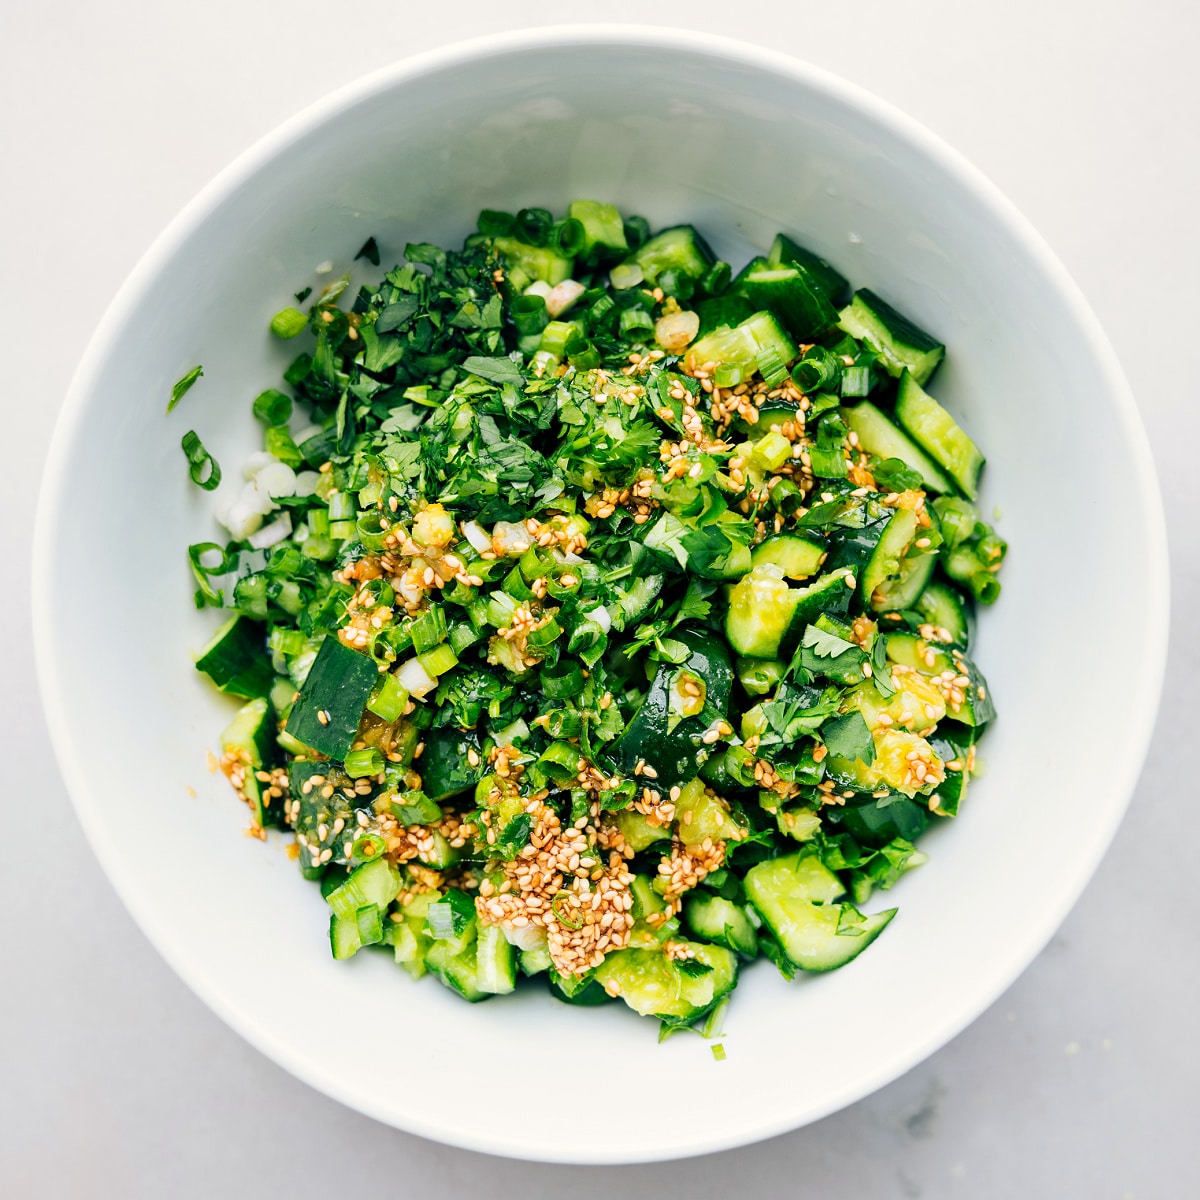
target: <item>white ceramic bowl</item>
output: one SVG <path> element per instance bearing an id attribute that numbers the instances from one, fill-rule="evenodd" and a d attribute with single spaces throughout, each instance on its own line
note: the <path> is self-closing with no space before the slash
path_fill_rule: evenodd
<path id="1" fill-rule="evenodd" d="M 644 28 L 573 28 L 489 38 L 403 62 L 321 101 L 248 152 L 208 187 L 156 242 L 115 300 L 81 363 L 59 423 L 46 476 L 36 541 L 35 598 L 39 671 L 49 723 L 77 811 L 116 889 L 163 955 L 217 1012 L 265 1053 L 319 1089 L 387 1123 L 441 1140 L 503 1155 L 576 1162 L 631 1162 L 714 1151 L 794 1128 L 869 1093 L 941 1046 L 1009 986 L 1058 926 L 1109 843 L 1136 781 L 1156 712 L 1167 631 L 1167 568 L 1158 490 L 1134 403 L 1100 328 L 1062 268 L 1022 218 L 979 174 L 919 126 L 860 90 L 788 57 L 710 37 Z M 1000 605 L 982 616 L 976 649 L 1001 713 L 982 750 L 988 769 L 959 819 L 926 840 L 933 859 L 891 893 L 901 914 L 870 952 L 842 971 L 786 985 L 767 962 L 746 971 L 726 1018 L 723 1063 L 695 1036 L 656 1044 L 656 1027 L 617 1005 L 582 1011 L 529 991 L 474 1007 L 370 954 L 340 965 L 328 957 L 325 904 L 274 842 L 244 839 L 245 811 L 204 765 L 229 710 L 190 666 L 215 617 L 194 612 L 184 546 L 212 536 L 211 497 L 188 484 L 179 437 L 194 426 L 233 478 L 257 434 L 248 402 L 277 378 L 288 351 L 267 336 L 266 321 L 328 259 L 343 269 L 369 234 L 390 263 L 410 239 L 457 243 L 482 207 L 563 206 L 574 197 L 607 198 L 657 224 L 693 221 L 737 264 L 785 229 L 941 335 L 951 351 L 933 387 L 989 454 L 983 503 L 1011 544 Z M 162 411 L 173 380 L 198 361 L 206 375 L 170 418 Z M 1137 628 L 1138 647 L 1115 667 L 1105 649 L 1115 628 Z M 1120 724 L 1097 718 L 1096 700 L 1119 693 Z"/>

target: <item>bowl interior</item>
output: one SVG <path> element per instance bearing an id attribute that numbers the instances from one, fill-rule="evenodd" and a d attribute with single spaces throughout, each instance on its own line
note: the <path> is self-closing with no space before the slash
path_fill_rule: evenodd
<path id="1" fill-rule="evenodd" d="M 1141 763 L 1161 675 L 1165 572 L 1157 494 L 1136 417 L 1110 354 L 1062 271 L 990 189 L 921 131 L 868 98 L 798 63 L 714 40 L 643 32 L 546 34 L 432 56 L 382 74 L 298 119 L 227 172 L 162 238 L 122 293 L 82 365 L 58 433 L 45 493 L 37 546 L 38 651 L 48 716 L 73 797 L 108 872 L 150 937 L 200 994 L 256 1045 L 314 1085 L 376 1117 L 415 1132 L 497 1153 L 554 1160 L 632 1161 L 714 1150 L 796 1126 L 866 1094 L 943 1043 L 998 994 L 1050 936 L 1108 844 Z M 725 1018 L 725 1062 L 690 1035 L 656 1045 L 654 1027 L 619 1006 L 572 1010 L 534 988 L 472 1008 L 431 981 L 414 983 L 381 955 L 331 962 L 323 900 L 273 842 L 244 839 L 245 812 L 204 762 L 230 711 L 190 666 L 217 616 L 193 611 L 184 546 L 216 537 L 211 497 L 188 484 L 179 437 L 195 427 L 237 488 L 240 460 L 258 444 L 249 401 L 277 381 L 289 350 L 268 336 L 267 320 L 328 261 L 341 273 L 369 234 L 377 238 L 387 268 L 410 240 L 458 244 L 482 207 L 563 206 L 577 196 L 609 199 L 657 224 L 695 222 L 736 267 L 782 228 L 943 337 L 951 350 L 931 389 L 962 420 L 989 456 L 982 506 L 1011 543 L 1001 604 L 981 617 L 976 649 L 1001 715 L 981 748 L 987 768 L 958 821 L 927 838 L 932 860 L 885 897 L 901 914 L 870 952 L 843 971 L 786 985 L 767 963 L 747 970 Z M 1111 693 L 1110 672 L 1094 649 L 1114 626 L 1143 630 L 1150 650 L 1124 663 L 1122 738 L 1096 719 L 1089 697 Z M 197 362 L 206 374 L 170 418 L 163 415 L 172 382 Z M 534 1061 L 547 1075 L 540 1098 L 507 1088 Z"/>

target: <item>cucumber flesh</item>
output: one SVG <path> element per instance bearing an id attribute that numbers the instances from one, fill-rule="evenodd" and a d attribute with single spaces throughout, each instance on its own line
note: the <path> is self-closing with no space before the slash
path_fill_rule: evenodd
<path id="1" fill-rule="evenodd" d="M 399 874 L 385 859 L 379 858 L 367 863 L 353 871 L 347 879 L 326 898 L 335 916 L 349 918 L 363 905 L 373 905 L 385 911 L 396 898 L 400 882 Z"/>
<path id="2" fill-rule="evenodd" d="M 836 876 L 813 855 L 797 854 L 769 860 L 752 868 L 745 877 L 747 895 L 793 965 L 809 971 L 829 971 L 854 959 L 874 940 L 895 914 L 895 908 L 863 919 L 851 903 L 835 903 L 845 893 Z"/>
<path id="3" fill-rule="evenodd" d="M 785 367 L 798 356 L 798 349 L 790 336 L 770 311 L 758 311 L 735 327 L 715 330 L 696 341 L 688 353 L 697 364 L 716 363 L 736 363 L 752 371 L 757 368 L 760 355 L 768 354 L 776 357 Z"/>
<path id="4" fill-rule="evenodd" d="M 755 566 L 730 590 L 730 602 L 726 618 L 725 631 L 730 644 L 739 655 L 761 658 L 776 658 L 791 626 L 801 591 L 790 588 L 784 578 L 782 568 L 774 565 Z"/>
<path id="5" fill-rule="evenodd" d="M 897 395 L 896 414 L 898 420 L 907 431 L 945 470 L 968 498 L 974 500 L 977 495 L 979 478 L 985 460 L 975 444 L 941 405 L 923 389 L 911 373 L 906 371 L 901 377 Z"/>
<path id="6" fill-rule="evenodd" d="M 926 641 L 911 633 L 895 632 L 888 635 L 887 656 L 890 661 L 909 667 L 927 676 L 934 677 L 952 669 L 959 676 L 965 676 L 969 682 L 960 688 L 963 698 L 961 705 L 949 704 L 946 716 L 970 726 L 981 726 L 995 717 L 995 711 L 988 686 L 978 667 L 959 650 Z"/>
<path id="7" fill-rule="evenodd" d="M 476 966 L 476 986 L 480 992 L 493 995 L 511 993 L 515 988 L 516 953 L 499 926 L 485 925 L 479 929 L 475 950 Z"/>
<path id="8" fill-rule="evenodd" d="M 804 579 L 817 574 L 826 556 L 826 551 L 823 545 L 795 535 L 785 534 L 768 538 L 754 549 L 751 560 L 754 567 L 772 564 L 782 569 L 785 577 L 794 580 Z"/>
<path id="9" fill-rule="evenodd" d="M 850 568 L 839 568 L 819 577 L 814 583 L 796 590 L 796 599 L 792 622 L 784 643 L 788 647 L 803 634 L 804 627 L 815 622 L 823 615 L 839 615 L 847 612 L 854 592 L 848 585 L 853 572 Z"/>
<path id="10" fill-rule="evenodd" d="M 333 956 L 338 961 L 354 956 L 363 946 L 377 944 L 383 941 L 383 929 L 380 908 L 372 903 L 362 906 L 346 915 L 331 914 L 329 937 Z"/>
<path id="11" fill-rule="evenodd" d="M 595 979 L 608 990 L 614 990 L 629 1007 L 643 1015 L 655 1016 L 675 1024 L 690 1024 L 706 1014 L 731 991 L 736 981 L 738 957 L 723 946 L 684 942 L 694 955 L 689 961 L 711 969 L 693 975 L 665 955 L 661 949 L 626 949 L 609 954 L 596 970 Z"/>
<path id="12" fill-rule="evenodd" d="M 755 957 L 757 952 L 757 936 L 755 928 L 745 909 L 724 898 L 710 893 L 697 891 L 685 903 L 685 917 L 688 925 L 697 936 L 749 958 Z"/>
<path id="13" fill-rule="evenodd" d="M 917 531 L 918 525 L 916 513 L 912 509 L 896 508 L 894 514 L 878 541 L 867 563 L 859 584 L 859 592 L 864 604 L 873 604 L 877 589 L 900 573 L 900 564 Z"/>
<path id="14" fill-rule="evenodd" d="M 928 492 L 953 495 L 954 485 L 938 465 L 902 430 L 892 422 L 873 404 L 864 400 L 853 407 L 843 409 L 842 414 L 847 424 L 857 435 L 859 448 L 882 459 L 898 458 L 921 477 Z"/>
<path id="15" fill-rule="evenodd" d="M 444 984 L 468 1000 L 474 1002 L 484 999 L 490 994 L 478 986 L 477 971 L 473 944 L 456 954 L 453 944 L 445 941 L 434 940 L 426 954 L 426 965 Z"/>
<path id="16" fill-rule="evenodd" d="M 221 738 L 223 749 L 241 751 L 252 766 L 259 767 L 272 756 L 274 731 L 269 702 L 265 697 L 261 697 L 249 701 L 239 709 L 222 733 Z"/>
<path id="17" fill-rule="evenodd" d="M 624 232 L 622 215 L 614 205 L 588 200 L 578 200 L 571 203 L 568 210 L 569 217 L 579 221 L 583 227 L 585 238 L 583 252 L 585 256 L 591 253 L 595 247 L 624 254 L 628 251 L 628 245 Z"/>
<path id="18" fill-rule="evenodd" d="M 844 331 L 865 342 L 878 354 L 885 370 L 898 379 L 906 367 L 920 384 L 926 382 L 944 356 L 946 346 L 915 325 L 870 290 L 862 289 L 857 292 L 849 305 L 841 311 L 839 325 Z"/>
<path id="19" fill-rule="evenodd" d="M 574 267 L 574 260 L 557 254 L 548 248 L 532 246 L 513 238 L 501 237 L 493 240 L 493 247 L 505 260 L 509 267 L 517 269 L 530 280 L 541 280 L 553 286 L 570 278 Z"/>
<path id="20" fill-rule="evenodd" d="M 965 648 L 969 646 L 972 628 L 972 615 L 969 603 L 959 591 L 938 580 L 934 580 L 928 584 L 912 607 L 926 622 L 949 633 L 955 644 Z"/>
<path id="21" fill-rule="evenodd" d="M 913 609 L 931 577 L 937 562 L 937 554 L 933 551 L 907 555 L 900 560 L 896 574 L 878 585 L 868 598 L 872 612 L 886 612 Z"/>
<path id="22" fill-rule="evenodd" d="M 636 263 L 641 267 L 645 281 L 653 286 L 664 271 L 673 270 L 687 274 L 693 281 L 702 278 L 715 260 L 711 250 L 693 226 L 683 225 L 666 229 L 644 243 L 628 261 Z"/>

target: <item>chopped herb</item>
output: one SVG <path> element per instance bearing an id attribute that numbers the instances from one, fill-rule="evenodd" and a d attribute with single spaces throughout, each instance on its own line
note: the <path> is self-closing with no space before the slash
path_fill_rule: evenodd
<path id="1" fill-rule="evenodd" d="M 291 339 L 302 333 L 308 324 L 308 318 L 294 307 L 286 307 L 275 314 L 270 323 L 271 332 L 282 339 Z"/>
<path id="2" fill-rule="evenodd" d="M 169 402 L 166 410 L 168 414 L 175 408 L 183 397 L 203 374 L 203 366 L 197 366 L 192 369 L 173 385 Z"/>
<path id="3" fill-rule="evenodd" d="M 375 266 L 379 266 L 380 262 L 380 253 L 374 236 L 368 238 L 355 256 L 355 260 L 364 259 Z"/>
<path id="4" fill-rule="evenodd" d="M 875 749 L 871 733 L 861 713 L 853 712 L 825 723 L 821 730 L 824 743 L 833 755 L 853 761 L 858 760 L 868 767 L 874 761 Z"/>
<path id="5" fill-rule="evenodd" d="M 198 436 L 194 431 L 190 430 L 182 437 L 181 444 L 189 463 L 189 475 L 193 483 L 207 491 L 215 490 L 221 482 L 221 469 L 215 458 L 205 449 Z"/>

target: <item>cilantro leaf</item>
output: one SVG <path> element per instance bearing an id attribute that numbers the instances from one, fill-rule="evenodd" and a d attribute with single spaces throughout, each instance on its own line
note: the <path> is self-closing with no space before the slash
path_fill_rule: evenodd
<path id="1" fill-rule="evenodd" d="M 702 620 L 708 617 L 711 611 L 711 602 L 707 597 L 713 593 L 716 585 L 694 580 L 690 580 L 687 591 L 674 616 L 672 626 L 677 625 L 689 620 Z"/>
<path id="2" fill-rule="evenodd" d="M 873 738 L 861 713 L 856 711 L 825 724 L 822 730 L 822 737 L 831 754 L 849 760 L 858 760 L 869 766 L 874 761 L 875 751 Z"/>
<path id="3" fill-rule="evenodd" d="M 420 307 L 419 298 L 412 293 L 401 296 L 395 301 L 384 306 L 376 319 L 374 328 L 379 334 L 397 331 L 409 323 Z"/>
<path id="4" fill-rule="evenodd" d="M 854 648 L 853 644 L 836 635 L 823 631 L 819 627 L 810 624 L 806 628 L 802 642 L 802 647 L 811 649 L 818 658 L 832 658 L 843 654 L 846 650 Z"/>
<path id="5" fill-rule="evenodd" d="M 509 383 L 519 386 L 524 384 L 525 378 L 520 366 L 510 358 L 491 358 L 476 356 L 470 356 L 461 364 L 466 371 L 496 383 Z"/>
<path id="6" fill-rule="evenodd" d="M 887 458 L 876 463 L 872 469 L 872 474 L 880 488 L 886 492 L 902 492 L 908 490 L 923 490 L 925 485 L 922 476 L 908 467 L 904 461 L 898 458 Z"/>
<path id="7" fill-rule="evenodd" d="M 804 735 L 816 732 L 828 718 L 837 715 L 840 699 L 836 688 L 829 688 L 822 691 L 814 687 L 782 683 L 773 699 L 762 704 L 762 711 L 774 736 L 762 738 L 762 745 L 776 742 L 788 745 Z"/>

